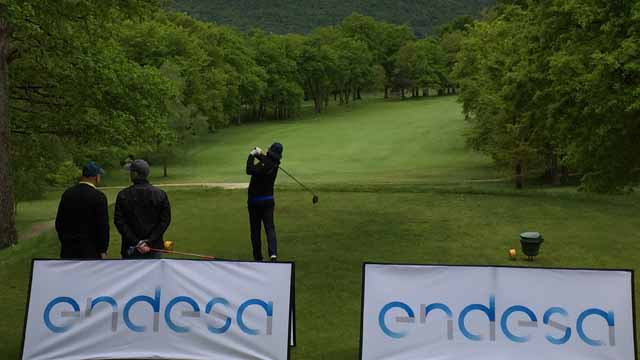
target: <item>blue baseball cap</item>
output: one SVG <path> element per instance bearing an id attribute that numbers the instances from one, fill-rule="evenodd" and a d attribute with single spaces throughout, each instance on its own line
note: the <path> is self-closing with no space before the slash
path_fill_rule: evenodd
<path id="1" fill-rule="evenodd" d="M 104 169 L 103 169 L 97 164 L 93 161 L 89 162 L 83 166 L 82 175 L 84 177 L 94 177 L 100 175 L 104 175 L 105 173 Z"/>
<path id="2" fill-rule="evenodd" d="M 268 150 L 268 154 L 273 158 L 278 161 L 280 161 L 282 157 L 283 151 L 283 146 L 282 144 L 278 142 L 274 142 L 270 147 Z"/>

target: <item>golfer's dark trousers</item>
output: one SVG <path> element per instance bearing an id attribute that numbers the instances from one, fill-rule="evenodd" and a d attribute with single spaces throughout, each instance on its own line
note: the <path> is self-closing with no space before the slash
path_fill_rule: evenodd
<path id="1" fill-rule="evenodd" d="M 277 245 L 274 218 L 274 212 L 275 204 L 273 200 L 249 200 L 248 205 L 252 245 L 254 260 L 259 261 L 263 261 L 261 238 L 261 230 L 262 224 L 264 224 L 268 245 L 269 256 L 277 255 Z"/>

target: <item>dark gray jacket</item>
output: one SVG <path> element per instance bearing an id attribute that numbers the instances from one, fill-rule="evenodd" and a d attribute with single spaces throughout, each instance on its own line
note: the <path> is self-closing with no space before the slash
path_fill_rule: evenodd
<path id="1" fill-rule="evenodd" d="M 149 245 L 153 248 L 160 249 L 164 248 L 163 236 L 171 222 L 171 213 L 169 199 L 164 191 L 155 187 L 145 180 L 134 180 L 134 184 L 118 193 L 115 207 L 114 220 L 116 226 L 122 237 L 121 253 L 124 258 L 132 256 L 127 252 L 128 248 L 136 246 L 140 240 L 148 240 Z M 133 256 L 141 255 L 136 252 Z"/>

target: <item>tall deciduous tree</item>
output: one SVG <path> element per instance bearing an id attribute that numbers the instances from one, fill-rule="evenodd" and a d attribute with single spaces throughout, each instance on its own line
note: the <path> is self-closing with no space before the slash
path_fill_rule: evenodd
<path id="1" fill-rule="evenodd" d="M 637 184 L 640 180 L 640 108 L 639 104 L 640 68 L 637 60 L 640 56 L 640 3 L 623 1 L 550 0 L 545 2 L 502 1 L 486 20 L 472 25 L 459 53 L 456 73 L 463 90 L 461 97 L 466 115 L 471 125 L 468 141 L 477 149 L 491 154 L 498 163 L 514 170 L 521 168 L 525 172 L 535 172 L 554 182 L 564 167 L 582 175 L 582 188 L 589 191 L 616 192 Z"/>
<path id="2" fill-rule="evenodd" d="M 4 248 L 17 242 L 17 235 L 15 227 L 15 210 L 13 185 L 10 162 L 10 125 L 9 102 L 9 72 L 8 65 L 10 61 L 10 33 L 11 29 L 9 21 L 9 13 L 6 5 L 0 3 L 0 248 Z"/>

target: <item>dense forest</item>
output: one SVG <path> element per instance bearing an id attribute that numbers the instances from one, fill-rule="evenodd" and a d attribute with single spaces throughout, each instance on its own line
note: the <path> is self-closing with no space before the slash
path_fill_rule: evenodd
<path id="1" fill-rule="evenodd" d="M 640 181 L 640 23 L 640 1 L 609 0 L 605 1 L 563 0 L 534 1 L 500 0 L 499 5 L 468 29 L 458 53 L 454 75 L 461 84 L 461 101 L 470 126 L 468 141 L 473 148 L 492 156 L 500 167 L 513 170 L 517 177 L 542 177 L 552 184 L 560 184 L 574 174 L 579 180 L 582 190 L 601 192 L 627 192 Z"/>
<path id="2" fill-rule="evenodd" d="M 224 25 L 230 25 L 244 31 L 255 28 L 279 34 L 296 33 L 309 33 L 317 27 L 335 25 L 354 12 L 374 17 L 379 20 L 399 25 L 408 24 L 419 38 L 434 34 L 437 27 L 445 24 L 457 17 L 468 15 L 479 16 L 482 10 L 494 4 L 496 0 L 370 0 L 366 1 L 348 0 L 312 0 L 308 1 L 290 0 L 265 1 L 255 0 L 238 0 L 234 1 L 216 0 L 172 0 L 174 8 L 202 20 L 211 21 Z"/>
<path id="3" fill-rule="evenodd" d="M 476 20 L 466 15 L 440 27 L 435 35 L 419 39 L 409 25 L 399 25 L 353 13 L 334 26 L 317 27 L 308 34 L 274 34 L 258 28 L 246 32 L 204 21 L 167 9 L 163 0 L 25 0 L 0 3 L 0 216 L 0 247 L 16 241 L 12 223 L 15 202 L 41 197 L 49 186 L 64 186 L 78 176 L 78 165 L 90 159 L 114 167 L 131 152 L 166 165 L 172 156 L 197 136 L 235 123 L 294 118 L 306 98 L 318 114 L 332 101 L 345 105 L 359 100 L 363 91 L 383 91 L 386 97 L 416 97 L 431 93 L 442 95 L 459 91 L 468 125 L 468 145 L 493 157 L 499 167 L 515 174 L 516 179 L 543 177 L 555 185 L 570 177 L 578 178 L 582 189 L 597 192 L 619 192 L 632 189 L 640 179 L 640 2 L 568 0 L 529 1 L 503 0 Z"/>
<path id="4" fill-rule="evenodd" d="M 333 101 L 344 104 L 360 100 L 362 91 L 385 91 L 386 96 L 423 96 L 429 88 L 441 94 L 454 91 L 450 75 L 454 50 L 440 45 L 441 38 L 417 39 L 408 26 L 392 24 L 354 13 L 335 26 L 318 28 L 307 35 L 278 35 L 255 29 L 245 33 L 232 28 L 197 20 L 185 14 L 168 10 L 163 1 L 75 0 L 27 0 L 0 5 L 0 17 L 4 26 L 0 44 L 4 74 L 11 80 L 2 82 L 6 111 L 0 119 L 0 140 L 10 153 L 10 171 L 5 158 L 0 170 L 4 209 L 8 212 L 6 203 L 40 198 L 49 186 L 65 186 L 79 176 L 78 166 L 91 158 L 114 168 L 129 154 L 136 154 L 166 166 L 171 157 L 198 135 L 243 122 L 293 118 L 307 98 L 319 114 Z M 440 31 L 443 37 L 470 22 L 472 18 L 460 18 L 457 23 Z"/>

